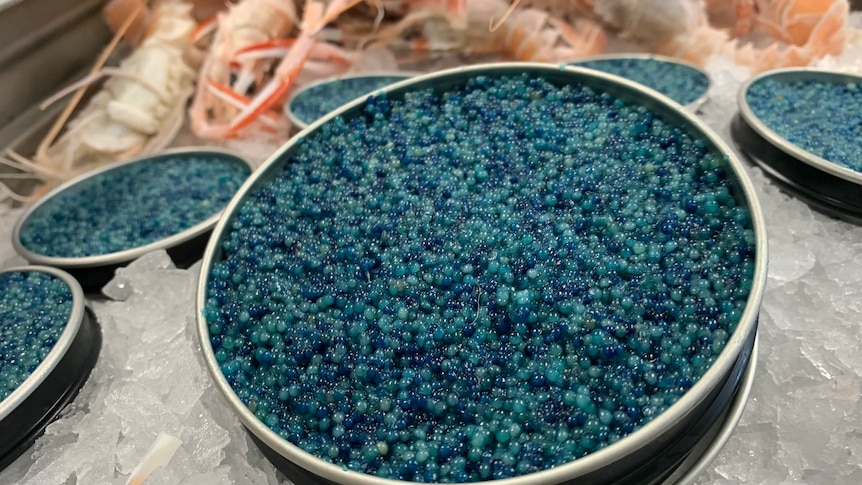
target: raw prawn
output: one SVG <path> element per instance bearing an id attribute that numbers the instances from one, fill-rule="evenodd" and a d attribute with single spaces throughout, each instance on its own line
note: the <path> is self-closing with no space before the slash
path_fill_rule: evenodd
<path id="1" fill-rule="evenodd" d="M 418 12 L 426 12 L 433 11 L 449 14 L 451 19 L 464 21 L 466 17 L 467 0 L 365 0 L 339 16 L 328 28 L 318 35 L 318 39 L 336 41 L 341 43 L 361 46 L 366 45 L 369 38 L 373 37 L 382 25 L 390 25 Z"/>
<path id="2" fill-rule="evenodd" d="M 299 23 L 293 0 L 246 0 L 230 7 L 227 12 L 219 13 L 212 23 L 205 24 L 194 32 L 193 41 L 197 41 L 206 35 L 207 30 L 215 29 L 215 34 L 208 54 L 199 73 L 197 89 L 190 112 L 192 129 L 196 135 L 210 139 L 226 138 L 227 134 L 223 128 L 224 123 L 249 101 L 247 95 L 251 88 L 262 83 L 271 63 L 271 59 L 246 56 L 237 60 L 237 55 L 256 47 L 264 46 L 287 35 Z M 277 116 L 264 116 L 259 130 L 280 137 L 288 130 L 288 122 Z"/>
<path id="3" fill-rule="evenodd" d="M 755 24 L 754 20 L 757 12 L 755 4 L 755 0 L 706 0 L 706 11 L 710 24 L 714 27 L 727 30 L 733 38 L 738 38 L 746 35 L 751 32 Z"/>
<path id="4" fill-rule="evenodd" d="M 265 41 L 247 44 L 238 49 L 232 43 L 226 51 L 209 57 L 200 78 L 197 95 L 191 109 L 192 127 L 196 134 L 205 138 L 218 139 L 259 136 L 262 131 L 277 139 L 286 139 L 287 120 L 270 110 L 294 85 L 297 78 L 310 58 L 320 58 L 342 62 L 349 62 L 344 52 L 332 45 L 320 42 L 316 38 L 323 28 L 339 15 L 363 0 L 335 0 L 327 6 L 318 1 L 308 0 L 305 6 L 299 35 L 293 40 L 278 40 L 279 35 L 273 35 Z M 230 63 L 239 66 L 235 81 L 230 83 Z M 280 59 L 271 76 L 268 75 L 273 59 Z M 216 73 L 217 80 L 213 80 L 212 73 Z"/>
<path id="5" fill-rule="evenodd" d="M 325 7 L 320 1 L 307 0 L 305 5 L 300 33 L 293 46 L 279 64 L 272 79 L 257 95 L 232 121 L 229 129 L 234 132 L 243 128 L 256 120 L 258 116 L 265 112 L 289 91 L 312 52 L 316 43 L 315 38 L 320 31 L 342 13 L 363 0 L 335 0 Z"/>
<path id="6" fill-rule="evenodd" d="M 726 57 L 755 71 L 788 66 L 803 66 L 828 55 L 840 55 L 846 44 L 849 3 L 845 0 L 576 0 L 570 3 L 557 0 L 529 0 L 530 5 L 542 8 L 559 16 L 582 14 L 598 22 L 609 31 L 645 51 L 681 58 L 703 66 L 713 56 Z M 739 42 L 735 38 L 747 38 L 750 34 L 761 34 L 767 37 L 754 44 Z"/>
<path id="7" fill-rule="evenodd" d="M 656 53 L 678 57 L 701 65 L 714 56 L 726 57 L 757 72 L 783 67 L 806 66 L 823 57 L 841 54 L 847 44 L 849 5 L 846 1 L 836 0 L 829 2 L 818 2 L 829 6 L 816 16 L 816 22 L 798 10 L 793 10 L 793 3 L 784 3 L 784 8 L 769 10 L 758 7 L 758 17 L 755 21 L 757 28 L 767 27 L 770 36 L 784 42 L 783 46 L 774 41 L 765 47 L 759 48 L 750 43 L 742 44 L 731 39 L 729 33 L 711 26 L 705 14 L 701 15 L 692 28 L 670 39 L 656 49 Z M 768 2 L 757 2 L 766 8 Z M 799 16 L 789 17 L 794 12 Z"/>
<path id="8" fill-rule="evenodd" d="M 38 148 L 32 161 L 10 150 L 8 154 L 14 161 L 13 166 L 36 175 L 44 181 L 43 188 L 30 196 L 32 200 L 56 185 L 97 167 L 164 148 L 174 137 L 182 125 L 185 102 L 193 92 L 194 71 L 185 61 L 186 51 L 191 48 L 190 33 L 195 24 L 190 14 L 191 6 L 179 0 L 164 0 L 156 6 L 149 20 L 146 37 L 138 48 L 116 68 L 98 69 L 135 17 L 130 17 L 103 55 L 90 75 L 43 103 L 43 107 L 73 91 L 78 93 Z M 87 86 L 102 77 L 108 77 L 102 88 L 70 123 L 63 134 L 56 138 Z"/>
<path id="9" fill-rule="evenodd" d="M 606 40 L 603 30 L 596 24 L 587 20 L 579 20 L 574 26 L 538 9 L 507 9 L 507 4 L 499 0 L 490 0 L 482 2 L 468 2 L 464 14 L 466 18 L 464 25 L 448 11 L 419 10 L 408 15 L 397 24 L 381 30 L 373 41 L 385 44 L 397 44 L 405 35 L 418 29 L 420 33 L 420 39 L 407 42 L 404 46 L 412 50 L 458 50 L 468 53 L 497 53 L 509 58 L 521 61 L 551 62 L 566 61 L 603 52 L 606 46 Z M 489 27 L 489 22 L 496 18 L 503 18 L 500 22 Z"/>
<path id="10" fill-rule="evenodd" d="M 849 12 L 849 3 L 845 0 L 749 0 L 755 3 L 756 14 L 754 21 L 757 29 L 776 39 L 791 45 L 803 46 L 807 43 L 823 20 L 830 17 L 834 19 L 841 19 L 842 27 L 846 22 Z"/>
<path id="11" fill-rule="evenodd" d="M 146 3 L 145 0 L 111 0 L 105 6 L 102 12 L 105 22 L 113 32 L 117 32 L 133 12 L 140 10 L 140 5 Z M 150 10 L 145 8 L 144 11 L 140 12 L 126 31 L 123 41 L 126 45 L 137 47 L 145 36 L 149 22 Z M 192 5 L 192 17 L 196 20 L 203 20 L 211 18 L 218 12 L 226 8 L 226 0 L 185 0 Z"/>
<path id="12" fill-rule="evenodd" d="M 514 16 L 520 10 L 516 7 L 522 6 L 524 10 L 532 8 L 548 12 L 552 16 L 572 22 L 576 22 L 581 19 L 588 19 L 599 24 L 606 30 L 642 49 L 647 50 L 658 45 L 677 33 L 685 31 L 695 21 L 698 11 L 703 9 L 702 0 L 575 0 L 571 1 L 561 0 L 514 0 L 509 9 L 496 24 L 506 23 L 510 13 Z"/>
<path id="13" fill-rule="evenodd" d="M 759 33 L 787 44 L 800 46 L 805 45 L 820 21 L 838 3 L 847 3 L 842 0 L 706 0 L 706 7 L 709 20 L 714 27 L 728 29 L 734 37 L 740 37 L 753 32 Z"/>
<path id="14" fill-rule="evenodd" d="M 607 40 L 603 29 L 595 23 L 585 19 L 578 20 L 573 24 L 551 16 L 547 12 L 536 9 L 526 9 L 512 13 L 510 21 L 492 33 L 492 49 L 501 52 L 505 56 L 521 61 L 551 62 L 570 61 L 578 58 L 603 53 L 606 47 Z"/>

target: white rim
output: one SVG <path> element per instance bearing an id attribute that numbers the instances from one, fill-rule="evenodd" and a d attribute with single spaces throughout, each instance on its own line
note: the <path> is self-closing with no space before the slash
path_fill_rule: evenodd
<path id="1" fill-rule="evenodd" d="M 700 67 L 692 63 L 683 60 L 670 57 L 653 54 L 644 53 L 638 54 L 606 54 L 590 56 L 571 61 L 569 65 L 581 67 L 580 64 L 587 62 L 624 59 L 647 60 L 653 60 L 686 67 L 703 75 L 707 82 L 706 89 L 703 94 L 693 101 L 684 105 L 688 108 L 693 110 L 704 104 L 708 99 L 708 94 L 713 85 L 712 79 L 708 73 Z"/>
<path id="2" fill-rule="evenodd" d="M 731 437 L 745 410 L 752 390 L 757 367 L 759 337 L 756 333 L 748 364 L 743 375 L 742 381 L 739 386 L 737 395 L 732 402 L 720 430 L 702 454 L 686 469 L 686 462 L 682 464 L 680 469 L 682 473 L 676 481 L 677 485 L 694 483 L 706 470 L 720 453 Z"/>

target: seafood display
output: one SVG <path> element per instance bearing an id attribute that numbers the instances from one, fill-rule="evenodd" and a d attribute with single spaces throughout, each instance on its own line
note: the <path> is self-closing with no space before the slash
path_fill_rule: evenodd
<path id="1" fill-rule="evenodd" d="M 705 11 L 700 11 L 694 24 L 659 47 L 657 53 L 663 54 L 702 64 L 712 56 L 726 57 L 757 72 L 783 67 L 805 66 L 822 57 L 841 54 L 846 43 L 849 3 L 845 0 L 808 1 L 804 0 L 759 0 L 743 5 L 741 21 L 735 24 L 743 26 L 729 32 L 712 26 Z M 763 48 L 754 42 L 741 43 L 732 36 L 744 34 L 752 34 L 751 38 L 756 40 L 765 36 L 768 41 Z M 746 3 L 740 0 L 737 4 Z"/>
<path id="2" fill-rule="evenodd" d="M 629 42 L 630 49 L 678 58 L 701 66 L 714 57 L 723 57 L 758 72 L 781 67 L 804 66 L 825 56 L 841 54 L 846 44 L 848 31 L 849 2 L 844 0 L 577 0 L 569 2 L 558 0 L 513 0 L 521 8 L 538 8 L 565 19 L 589 18 L 600 24 L 608 33 Z"/>
<path id="3" fill-rule="evenodd" d="M 34 154 L 6 152 L 10 160 L 0 162 L 24 173 L 4 174 L 5 179 L 34 177 L 46 184 L 27 198 L 0 186 L 0 197 L 31 201 L 52 186 L 93 168 L 167 147 L 185 124 L 190 135 L 220 145 L 239 143 L 258 151 L 252 159 L 261 159 L 289 138 L 293 128 L 282 112 L 282 104 L 298 87 L 324 77 L 366 70 L 388 70 L 439 54 L 456 52 L 463 56 L 560 63 L 608 52 L 643 52 L 677 58 L 702 66 L 715 57 L 723 57 L 756 73 L 779 67 L 810 65 L 820 59 L 841 54 L 854 32 L 848 25 L 848 0 L 383 0 L 238 0 L 233 3 L 213 0 L 139 0 L 109 0 L 104 9 L 105 22 L 118 34 L 90 75 L 54 96 L 50 102 L 76 91 L 72 101 Z M 67 124 L 87 85 L 107 77 L 88 104 Z M 100 67 L 120 39 L 131 53 L 115 67 Z"/>
<path id="4" fill-rule="evenodd" d="M 251 0 L 242 2 L 217 15 L 215 19 L 197 32 L 193 40 L 198 41 L 211 30 L 215 31 L 210 48 L 199 74 L 196 92 L 190 112 L 193 131 L 199 136 L 212 139 L 226 138 L 231 135 L 228 123 L 233 116 L 249 102 L 248 94 L 262 82 L 270 67 L 271 59 L 248 56 L 238 58 L 239 54 L 255 52 L 286 36 L 299 23 L 294 3 L 289 0 Z M 286 135 L 288 127 L 287 121 L 274 114 L 268 114 L 260 117 L 255 128 L 263 132 Z"/>
<path id="5" fill-rule="evenodd" d="M 510 60 L 540 62 L 561 62 L 601 53 L 606 48 L 606 36 L 600 26 L 588 19 L 580 19 L 570 24 L 544 10 L 531 8 L 510 10 L 504 0 L 487 0 L 479 2 L 468 2 L 464 9 L 455 11 L 451 9 L 433 9 L 411 13 L 399 21 L 369 36 L 369 41 L 419 51 L 456 50 L 471 54 L 482 54 L 493 53 Z M 491 25 L 490 20 L 503 17 L 504 21 Z"/>
<path id="6" fill-rule="evenodd" d="M 12 160 L 11 165 L 31 173 L 43 182 L 42 187 L 27 198 L 8 191 L 9 196 L 24 200 L 37 198 L 51 188 L 88 171 L 110 163 L 163 149 L 172 141 L 183 124 L 186 101 L 192 94 L 195 71 L 189 63 L 191 47 L 190 34 L 195 25 L 191 15 L 191 5 L 178 0 L 164 0 L 149 14 L 145 37 L 137 48 L 115 68 L 101 68 L 102 58 L 89 76 L 67 88 L 42 105 L 48 104 L 72 92 L 78 92 L 30 160 L 10 149 L 7 154 Z M 60 131 L 88 85 L 104 77 L 108 78 L 85 107 Z M 135 20 L 138 9 L 133 12 L 119 34 Z"/>

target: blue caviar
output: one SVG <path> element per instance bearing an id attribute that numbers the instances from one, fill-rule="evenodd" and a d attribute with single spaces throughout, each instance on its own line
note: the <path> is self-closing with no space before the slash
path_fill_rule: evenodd
<path id="1" fill-rule="evenodd" d="M 410 76 L 400 76 L 389 75 L 385 76 L 367 76 L 338 79 L 311 86 L 297 94 L 290 102 L 290 110 L 297 118 L 305 123 L 310 124 L 334 110 L 355 99 L 387 86 L 406 79 Z"/>
<path id="2" fill-rule="evenodd" d="M 792 82 L 783 82 L 767 78 L 751 84 L 746 94 L 746 100 L 754 114 L 769 128 L 791 143 L 823 159 L 858 172 L 862 171 L 862 86 L 855 83 L 834 83 L 812 80 Z"/>
<path id="3" fill-rule="evenodd" d="M 0 273 L 0 401 L 5 399 L 26 380 L 50 352 L 65 328 L 71 315 L 73 304 L 72 291 L 64 281 L 50 274 L 36 271 L 18 272 Z"/>
<path id="4" fill-rule="evenodd" d="M 709 79 L 703 72 L 685 65 L 648 58 L 611 58 L 585 61 L 572 63 L 572 65 L 593 69 L 624 77 L 644 85 L 659 92 L 684 105 L 692 103 L 706 94 L 709 86 Z"/>
<path id="5" fill-rule="evenodd" d="M 211 154 L 195 156 L 180 155 L 128 164 L 99 174 L 54 196 L 31 213 L 21 228 L 20 239 L 24 247 L 37 254 L 55 257 L 83 257 L 108 254 L 142 246 L 179 233 L 212 217 L 223 209 L 250 174 L 250 169 L 246 164 L 232 158 Z"/>
<path id="6" fill-rule="evenodd" d="M 429 89 L 406 93 L 403 100 L 373 96 L 355 119 L 335 118 L 302 141 L 273 175 L 245 198 L 222 237 L 221 254 L 210 267 L 204 310 L 216 362 L 238 396 L 265 425 L 307 452 L 349 469 L 394 479 L 433 482 L 467 482 L 517 476 L 560 465 L 610 445 L 648 423 L 680 398 L 715 361 L 739 321 L 752 283 L 754 240 L 749 214 L 728 178 L 720 152 L 643 108 L 575 83 L 559 87 L 528 74 L 495 78 L 479 76 L 440 93 Z"/>

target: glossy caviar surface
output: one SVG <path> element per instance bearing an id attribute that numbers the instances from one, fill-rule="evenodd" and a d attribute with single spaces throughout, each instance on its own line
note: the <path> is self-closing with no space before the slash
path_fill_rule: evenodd
<path id="1" fill-rule="evenodd" d="M 579 67 L 585 67 L 624 77 L 653 89 L 684 105 L 694 102 L 705 95 L 709 86 L 709 79 L 703 72 L 688 66 L 656 59 L 642 58 L 614 58 L 591 60 L 573 63 Z"/>
<path id="2" fill-rule="evenodd" d="M 817 156 L 843 167 L 862 172 L 862 123 L 862 86 L 855 83 L 833 83 L 814 80 L 787 82 L 766 78 L 751 85 L 746 94 L 746 99 L 752 111 L 766 126 L 791 143 Z"/>
<path id="3" fill-rule="evenodd" d="M 407 93 L 403 99 L 371 98 L 357 118 L 332 120 L 285 155 L 285 163 L 248 195 L 232 217 L 209 273 L 204 312 L 216 361 L 237 395 L 264 424 L 314 456 L 354 470 L 389 478 L 429 482 L 467 482 L 518 476 L 563 464 L 610 445 L 648 423 L 680 398 L 709 368 L 733 332 L 745 306 L 753 275 L 754 239 L 749 216 L 728 176 L 721 153 L 641 107 L 574 83 L 559 87 L 540 78 L 521 75 L 496 78 L 480 76 L 440 93 L 428 89 Z"/>
<path id="4" fill-rule="evenodd" d="M 37 271 L 17 272 L 0 273 L 0 402 L 5 399 L 26 380 L 51 351 L 65 328 L 71 315 L 73 300 L 71 289 L 64 281 L 52 275 Z"/>
<path id="5" fill-rule="evenodd" d="M 185 155 L 133 163 L 96 175 L 54 196 L 30 214 L 20 230 L 21 244 L 30 251 L 45 256 L 74 258 L 109 254 L 146 245 L 179 233 L 208 219 L 221 211 L 250 173 L 250 168 L 238 160 L 213 154 L 196 156 Z"/>
<path id="6" fill-rule="evenodd" d="M 312 86 L 304 90 L 291 100 L 290 107 L 292 113 L 306 124 L 310 124 L 334 110 L 355 99 L 394 83 L 399 82 L 410 77 L 406 76 L 367 76 L 338 79 Z"/>

